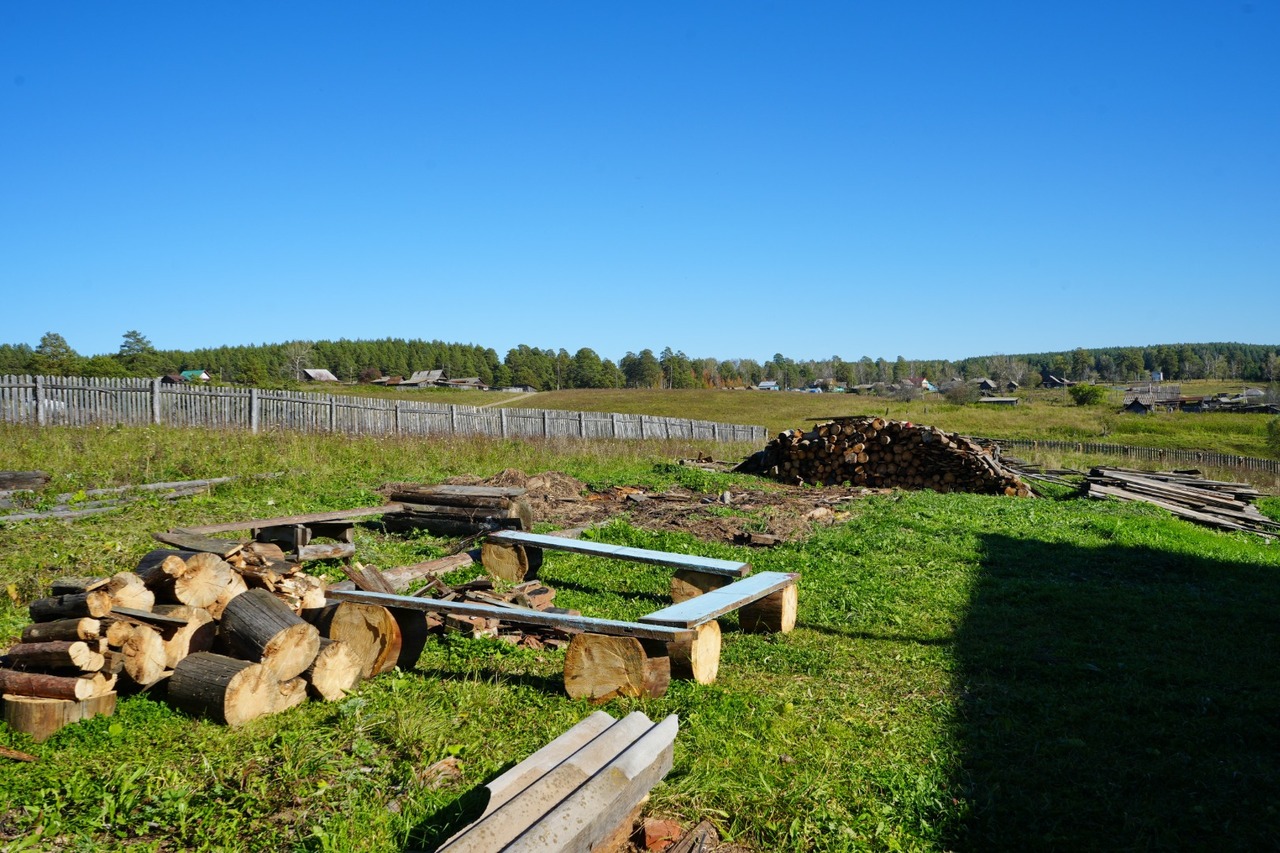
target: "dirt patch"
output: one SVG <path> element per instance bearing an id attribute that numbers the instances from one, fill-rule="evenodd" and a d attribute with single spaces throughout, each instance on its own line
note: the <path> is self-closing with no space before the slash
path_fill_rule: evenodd
<path id="1" fill-rule="evenodd" d="M 490 478 L 454 477 L 450 483 L 526 488 L 535 521 L 564 529 L 588 526 L 619 518 L 645 530 L 682 532 L 707 541 L 732 542 L 748 534 L 767 534 L 785 542 L 807 537 L 815 527 L 837 523 L 848 516 L 839 508 L 851 501 L 890 490 L 842 487 L 816 488 L 770 484 L 768 488 L 731 490 L 713 496 L 677 489 L 659 493 L 636 487 L 618 486 L 592 492 L 582 482 L 555 470 L 528 476 L 515 469 L 507 469 Z"/>

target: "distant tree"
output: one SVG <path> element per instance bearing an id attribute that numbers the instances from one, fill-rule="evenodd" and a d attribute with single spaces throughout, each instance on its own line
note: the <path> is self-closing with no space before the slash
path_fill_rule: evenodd
<path id="1" fill-rule="evenodd" d="M 62 335 L 55 332 L 47 332 L 42 337 L 34 352 L 36 368 L 41 374 L 67 376 L 76 374 L 81 358 Z"/>
<path id="2" fill-rule="evenodd" d="M 156 353 L 155 349 L 151 342 L 141 332 L 134 330 L 130 330 L 125 333 L 117 354 L 122 357 L 128 358 Z"/>
<path id="3" fill-rule="evenodd" d="M 574 354 L 569 371 L 569 380 L 572 387 L 579 388 L 594 388 L 607 387 L 604 371 L 604 366 L 598 354 L 590 348 L 581 348 Z"/>
<path id="4" fill-rule="evenodd" d="M 1102 404 L 1106 399 L 1107 393 L 1105 387 L 1097 385 L 1080 383 L 1069 387 L 1068 391 L 1076 405 L 1082 406 Z"/>
<path id="5" fill-rule="evenodd" d="M 627 387 L 640 388 L 657 388 L 664 378 L 662 366 L 651 349 L 644 349 L 638 355 L 629 352 L 624 356 L 619 365 L 624 375 Z"/>
<path id="6" fill-rule="evenodd" d="M 945 399 L 954 404 L 961 405 L 973 403 L 979 398 L 979 391 L 976 385 L 965 381 L 956 381 L 949 385 L 943 392 Z"/>
<path id="7" fill-rule="evenodd" d="M 285 371 L 288 378 L 299 380 L 303 379 L 303 370 L 311 365 L 314 354 L 313 346 L 307 341 L 294 341 L 284 345 L 282 351 L 284 362 Z"/>
<path id="8" fill-rule="evenodd" d="M 362 383 L 371 383 L 382 376 L 381 371 L 375 367 L 370 366 L 364 368 L 359 372 L 358 381 Z"/>

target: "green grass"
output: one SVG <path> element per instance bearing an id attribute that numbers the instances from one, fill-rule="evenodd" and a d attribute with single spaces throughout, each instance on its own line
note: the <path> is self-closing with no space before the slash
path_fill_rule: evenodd
<path id="1" fill-rule="evenodd" d="M 1148 507 L 1057 498 L 1037 500 L 910 492 L 850 503 L 848 520 L 792 545 L 752 551 L 634 528 L 623 518 L 592 534 L 606 541 L 750 560 L 757 569 L 801 572 L 799 626 L 785 638 L 741 634 L 727 617 L 720 678 L 708 687 L 678 681 L 662 699 L 611 701 L 604 710 L 680 716 L 674 769 L 654 792 L 648 810 L 691 822 L 706 817 L 737 842 L 759 851 L 1271 848 L 1280 834 L 1280 676 L 1274 615 L 1280 608 L 1280 546 L 1194 527 Z M 592 711 L 562 694 L 563 654 L 453 638 L 429 645 L 415 670 L 378 677 L 338 704 L 315 703 L 235 729 L 192 720 L 147 697 L 124 698 L 117 715 L 71 726 L 40 745 L 0 724 L 0 744 L 37 754 L 36 764 L 0 763 L 0 842 L 10 850 L 395 850 L 429 848 L 476 814 L 483 783 Z M 0 529 L 0 566 L 20 603 L 0 603 L 0 643 L 12 638 L 25 619 L 24 605 L 55 573 L 104 573 L 132 567 L 151 544 L 149 532 L 177 525 L 361 505 L 381 481 L 556 468 L 598 485 L 639 481 L 717 491 L 735 478 L 691 472 L 666 462 L 684 447 L 480 442 L 418 442 L 140 430 L 5 430 L 0 435 L 0 468 L 45 468 L 56 475 L 50 489 L 241 473 L 245 479 L 176 505 L 156 501 L 76 523 L 40 522 Z M 542 573 L 562 604 L 599 616 L 632 618 L 660 606 L 670 574 L 660 569 L 550 552 Z M 361 528 L 358 544 L 366 561 L 386 565 L 443 553 L 447 541 L 400 540 Z M 449 755 L 463 762 L 461 782 L 432 788 L 422 771 Z"/>

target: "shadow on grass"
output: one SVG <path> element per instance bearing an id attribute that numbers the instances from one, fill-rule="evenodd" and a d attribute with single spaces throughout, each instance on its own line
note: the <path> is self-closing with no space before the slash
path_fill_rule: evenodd
<path id="1" fill-rule="evenodd" d="M 435 851 L 454 834 L 483 815 L 489 801 L 489 790 L 483 784 L 470 789 L 458 798 L 425 819 L 410 830 L 404 851 Z M 495 777 L 508 768 L 503 768 Z"/>
<path id="2" fill-rule="evenodd" d="M 1120 547 L 1084 548 L 993 535 L 986 537 L 983 567 L 956 642 L 960 771 L 953 784 L 954 808 L 964 811 L 951 846 L 965 850 L 1054 849 L 1278 849 L 1280 845 L 1280 579 L 1275 570 L 1145 548 Z"/>

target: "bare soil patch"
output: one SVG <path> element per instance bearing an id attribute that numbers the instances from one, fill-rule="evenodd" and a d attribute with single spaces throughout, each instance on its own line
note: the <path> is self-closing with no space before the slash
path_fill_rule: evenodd
<path id="1" fill-rule="evenodd" d="M 639 487 L 617 486 L 598 491 L 590 490 L 584 483 L 556 470 L 529 475 L 515 469 L 507 469 L 487 479 L 469 476 L 451 478 L 448 482 L 458 484 L 524 487 L 536 522 L 547 523 L 561 529 L 590 526 L 621 517 L 636 526 L 647 530 L 683 532 L 707 541 L 731 542 L 747 533 L 765 533 L 787 542 L 806 537 L 816 526 L 834 523 L 848 516 L 840 507 L 871 494 L 885 494 L 892 490 L 851 487 L 792 486 L 770 483 L 757 488 L 736 488 L 717 495 L 705 495 L 678 488 L 655 493 Z"/>

